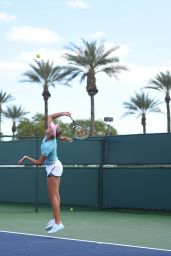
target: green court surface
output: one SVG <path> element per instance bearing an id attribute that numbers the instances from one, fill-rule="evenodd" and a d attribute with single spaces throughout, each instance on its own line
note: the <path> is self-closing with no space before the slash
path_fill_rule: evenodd
<path id="1" fill-rule="evenodd" d="M 93 241 L 106 242 L 110 243 L 131 245 L 145 247 L 167 249 L 171 249 L 171 213 L 147 212 L 136 212 L 113 210 L 105 210 L 101 211 L 97 209 L 81 208 L 75 208 L 71 212 L 69 207 L 61 207 L 61 218 L 64 225 L 65 229 L 52 236 Z M 0 230 L 42 235 L 48 236 L 44 228 L 47 222 L 51 217 L 51 208 L 41 206 L 37 214 L 35 211 L 34 206 L 24 205 L 18 205 L 0 204 Z"/>

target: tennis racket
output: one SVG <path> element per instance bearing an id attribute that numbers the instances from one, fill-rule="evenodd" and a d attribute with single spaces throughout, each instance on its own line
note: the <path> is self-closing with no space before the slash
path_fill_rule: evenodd
<path id="1" fill-rule="evenodd" d="M 74 138 L 78 140 L 83 140 L 88 138 L 90 134 L 90 129 L 87 127 L 83 125 L 82 125 L 76 121 L 70 116 L 71 120 L 72 120 L 73 130 L 73 140 Z"/>

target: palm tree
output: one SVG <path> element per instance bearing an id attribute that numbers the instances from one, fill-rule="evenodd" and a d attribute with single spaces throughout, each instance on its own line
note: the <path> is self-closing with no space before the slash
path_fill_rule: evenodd
<path id="1" fill-rule="evenodd" d="M 20 81 L 23 82 L 31 82 L 38 83 L 42 85 L 43 85 L 43 91 L 42 95 L 44 100 L 45 106 L 45 111 L 44 109 L 45 117 L 45 130 L 47 127 L 48 107 L 48 100 L 51 95 L 49 91 L 49 86 L 51 86 L 55 87 L 55 83 L 61 81 L 60 70 L 61 70 L 59 66 L 54 66 L 53 61 L 51 64 L 48 60 L 47 62 L 34 60 L 36 65 L 30 64 L 31 70 L 29 70 L 22 75 L 28 78 L 25 80 Z"/>
<path id="2" fill-rule="evenodd" d="M 128 110 L 124 115 L 124 116 L 133 114 L 137 114 L 137 118 L 140 117 L 141 117 L 141 123 L 143 127 L 143 134 L 146 134 L 146 116 L 147 112 L 156 112 L 158 113 L 162 111 L 158 108 L 158 104 L 162 103 L 157 100 L 150 98 L 148 95 L 141 91 L 140 93 L 136 93 L 135 91 L 135 96 L 130 98 L 130 101 L 128 102 L 123 102 L 124 108 Z"/>
<path id="3" fill-rule="evenodd" d="M 163 91 L 165 94 L 165 98 L 167 113 L 167 132 L 169 133 L 171 132 L 171 128 L 170 124 L 171 120 L 170 111 L 170 103 L 171 97 L 170 99 L 171 82 L 171 73 L 168 71 L 166 71 L 166 73 L 161 72 L 154 77 L 154 79 L 151 79 L 149 82 L 150 85 L 151 83 L 151 86 L 147 86 L 144 88 L 152 89 L 160 91 Z"/>
<path id="4" fill-rule="evenodd" d="M 16 105 L 10 105 L 12 106 L 8 106 L 6 110 L 7 111 L 3 111 L 4 116 L 7 118 L 12 119 L 13 124 L 12 125 L 12 129 L 13 139 L 17 128 L 16 125 L 16 121 L 20 119 L 25 116 L 25 115 L 29 113 L 30 112 L 25 112 L 20 105 L 18 108 Z"/>
<path id="5" fill-rule="evenodd" d="M 11 94 L 7 94 L 7 93 L 2 91 L 1 89 L 0 92 L 0 136 L 2 132 L 1 133 L 1 128 L 2 118 L 3 110 L 2 105 L 9 102 L 10 101 L 14 100 L 14 98 Z"/>
<path id="6" fill-rule="evenodd" d="M 78 46 L 72 43 L 70 45 L 68 48 L 70 51 L 70 53 L 66 53 L 64 57 L 65 57 L 68 62 L 68 66 L 63 67 L 63 75 L 66 80 L 66 84 L 67 84 L 76 77 L 80 77 L 80 84 L 86 79 L 87 84 L 86 87 L 87 92 L 90 97 L 91 101 L 91 131 L 90 135 L 94 137 L 96 133 L 95 122 L 95 114 L 94 97 L 98 92 L 96 84 L 96 74 L 102 72 L 109 76 L 109 77 L 113 77 L 117 78 L 117 75 L 123 70 L 127 70 L 127 68 L 118 64 L 120 59 L 117 57 L 113 57 L 112 55 L 120 46 L 112 47 L 106 51 L 104 42 L 102 42 L 98 45 L 97 41 L 89 42 L 82 39 L 83 46 Z"/>

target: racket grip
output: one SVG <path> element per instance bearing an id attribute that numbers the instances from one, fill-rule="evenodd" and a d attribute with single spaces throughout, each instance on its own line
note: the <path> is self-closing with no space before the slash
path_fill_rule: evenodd
<path id="1" fill-rule="evenodd" d="M 66 142 L 71 143 L 73 142 L 73 138 L 72 138 Z"/>
<path id="2" fill-rule="evenodd" d="M 74 120 L 71 115 L 70 118 L 74 123 Z"/>

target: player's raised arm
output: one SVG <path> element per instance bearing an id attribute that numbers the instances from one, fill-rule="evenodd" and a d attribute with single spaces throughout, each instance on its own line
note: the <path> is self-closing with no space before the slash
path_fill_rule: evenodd
<path id="1" fill-rule="evenodd" d="M 65 111 L 67 112 L 57 112 L 52 114 L 48 116 L 48 127 L 52 121 L 53 122 L 56 118 L 64 116 L 69 116 L 70 118 L 71 114 L 72 113 Z"/>

